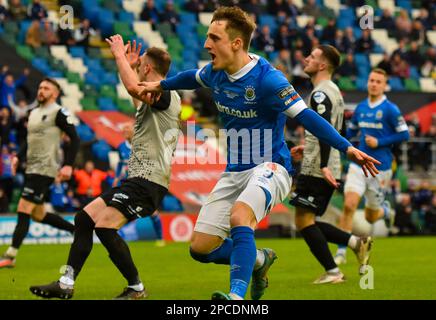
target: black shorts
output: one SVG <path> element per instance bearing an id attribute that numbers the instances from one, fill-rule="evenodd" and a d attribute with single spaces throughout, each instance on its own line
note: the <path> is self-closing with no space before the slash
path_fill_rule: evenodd
<path id="1" fill-rule="evenodd" d="M 113 207 L 118 210 L 130 221 L 153 214 L 154 211 L 157 210 L 168 190 L 164 187 L 160 185 L 139 177 L 125 179 L 120 186 L 112 188 L 111 190 L 100 196 L 105 202 L 107 206 Z"/>
<path id="2" fill-rule="evenodd" d="M 328 205 L 335 189 L 326 181 L 322 178 L 315 177 L 304 175 L 300 175 L 297 179 L 296 189 L 291 198 L 290 203 L 296 207 L 300 207 L 305 208 L 310 210 L 318 216 L 322 216 L 325 212 Z"/>
<path id="3" fill-rule="evenodd" d="M 36 204 L 43 204 L 48 194 L 50 186 L 53 182 L 54 178 L 46 176 L 35 174 L 25 174 L 25 181 L 23 191 L 21 195 L 22 198 Z"/>

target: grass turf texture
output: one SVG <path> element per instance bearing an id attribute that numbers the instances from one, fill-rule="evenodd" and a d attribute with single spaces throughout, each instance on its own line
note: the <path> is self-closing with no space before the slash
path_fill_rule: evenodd
<path id="1" fill-rule="evenodd" d="M 278 258 L 269 273 L 270 286 L 265 293 L 264 299 L 272 300 L 315 299 L 436 299 L 436 256 L 434 252 L 436 238 L 425 237 L 399 238 L 376 239 L 374 245 L 370 264 L 374 267 L 374 289 L 362 290 L 359 285 L 358 265 L 353 253 L 348 249 L 348 263 L 340 268 L 348 278 L 345 283 L 333 285 L 313 285 L 312 282 L 324 271 L 311 254 L 302 239 L 261 239 L 256 242 L 258 247 L 270 247 L 277 251 Z M 197 263 L 189 255 L 187 243 L 172 243 L 162 248 L 155 247 L 153 242 L 134 242 L 129 245 L 142 279 L 150 295 L 149 299 L 166 300 L 209 300 L 212 292 L 216 290 L 228 291 L 229 266 Z M 44 284 L 59 279 L 59 267 L 65 263 L 70 245 L 24 245 L 19 253 L 15 269 L 0 269 L 0 299 L 38 299 L 29 292 L 29 285 Z M 110 261 L 103 246 L 96 244 L 76 283 L 74 299 L 111 299 L 121 292 L 126 283 L 119 272 Z M 4 252 L 7 246 L 0 246 L 0 252 Z"/>

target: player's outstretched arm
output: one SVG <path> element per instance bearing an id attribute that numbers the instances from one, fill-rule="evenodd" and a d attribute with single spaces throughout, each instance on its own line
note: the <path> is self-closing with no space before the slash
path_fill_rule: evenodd
<path id="1" fill-rule="evenodd" d="M 344 153 L 346 153 L 348 158 L 352 161 L 362 166 L 365 176 L 369 173 L 374 176 L 379 172 L 374 165 L 380 164 L 380 162 L 361 151 L 356 148 L 352 147 L 351 143 L 340 135 L 333 126 L 311 109 L 306 108 L 295 117 L 304 127 L 320 140 L 339 150 Z"/>
<path id="2" fill-rule="evenodd" d="M 123 40 L 121 36 L 117 34 L 106 39 L 106 41 L 110 46 L 111 51 L 115 59 L 121 79 L 126 89 L 130 95 L 134 98 L 142 101 L 150 105 L 154 103 L 158 98 L 154 95 L 145 95 L 141 98 L 140 93 L 141 89 L 138 85 L 138 79 L 137 75 L 130 65 L 128 60 L 126 56 L 126 48 L 124 44 Z"/>
<path id="3" fill-rule="evenodd" d="M 168 78 L 159 82 L 139 82 L 138 84 L 141 88 L 140 96 L 144 97 L 148 94 L 153 93 L 159 93 L 163 90 L 191 90 L 196 89 L 201 87 L 201 84 L 197 80 L 196 75 L 198 70 L 195 69 L 190 70 L 178 73 L 176 76 Z"/>

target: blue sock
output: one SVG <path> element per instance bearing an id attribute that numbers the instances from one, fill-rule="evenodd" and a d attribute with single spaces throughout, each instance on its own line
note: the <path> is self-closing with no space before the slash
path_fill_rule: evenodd
<path id="1" fill-rule="evenodd" d="M 156 216 L 150 216 L 151 219 L 153 224 L 154 229 L 158 239 L 161 240 L 162 240 L 162 225 L 161 220 L 159 215 L 154 215 Z"/>
<path id="2" fill-rule="evenodd" d="M 208 254 L 199 254 L 195 252 L 190 249 L 190 254 L 194 259 L 203 263 L 208 263 L 212 262 L 217 264 L 221 264 L 230 265 L 230 259 L 233 248 L 233 240 L 230 238 L 226 238 L 223 242 L 221 246 L 217 248 Z"/>
<path id="3" fill-rule="evenodd" d="M 251 278 L 257 254 L 254 236 L 254 232 L 250 227 L 242 226 L 231 228 L 231 237 L 233 240 L 233 249 L 230 260 L 231 267 L 230 274 L 230 292 L 244 298 Z"/>

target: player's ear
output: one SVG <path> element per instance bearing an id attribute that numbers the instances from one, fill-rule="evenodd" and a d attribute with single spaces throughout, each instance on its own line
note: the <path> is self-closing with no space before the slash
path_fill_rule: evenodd
<path id="1" fill-rule="evenodd" d="M 236 37 L 232 42 L 232 49 L 235 51 L 239 50 L 242 47 L 243 43 L 241 38 L 240 37 Z"/>

